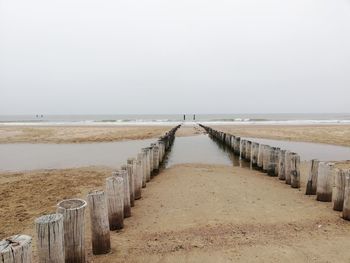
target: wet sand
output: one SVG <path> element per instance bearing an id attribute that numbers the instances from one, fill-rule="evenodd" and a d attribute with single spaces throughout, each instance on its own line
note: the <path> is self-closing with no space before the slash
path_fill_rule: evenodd
<path id="1" fill-rule="evenodd" d="M 343 146 L 350 146 L 350 125 L 290 125 L 286 126 L 280 125 L 252 125 L 238 126 L 233 125 L 229 126 L 215 126 L 216 129 L 231 133 L 232 134 L 238 136 L 262 138 L 281 140 L 310 142 L 331 144 Z"/>

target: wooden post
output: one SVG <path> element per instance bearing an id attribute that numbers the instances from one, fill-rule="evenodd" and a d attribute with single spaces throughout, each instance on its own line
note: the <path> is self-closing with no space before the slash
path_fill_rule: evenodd
<path id="1" fill-rule="evenodd" d="M 272 150 L 270 146 L 269 145 L 265 145 L 264 147 L 263 154 L 263 170 L 264 172 L 268 172 L 270 162 L 271 154 L 271 150 Z"/>
<path id="2" fill-rule="evenodd" d="M 123 197 L 124 203 L 124 218 L 132 217 L 131 216 L 131 212 L 130 197 L 130 193 L 128 177 L 127 171 L 123 170 L 118 170 L 114 172 L 113 171 L 113 175 L 117 177 L 121 177 L 123 180 L 123 187 L 124 199 Z"/>
<path id="3" fill-rule="evenodd" d="M 248 140 L 246 140 L 245 145 L 245 159 L 248 161 L 250 161 L 251 157 L 251 148 L 252 142 Z"/>
<path id="4" fill-rule="evenodd" d="M 253 168 L 257 167 L 258 165 L 258 161 L 259 147 L 259 143 L 253 142 L 252 141 L 251 150 L 251 163 Z"/>
<path id="5" fill-rule="evenodd" d="M 136 201 L 137 200 L 141 198 L 142 181 L 143 175 L 142 157 L 142 154 L 138 154 L 137 156 L 136 167 L 136 175 L 134 179 L 135 179 L 134 183 L 135 189 L 134 196 Z"/>
<path id="6" fill-rule="evenodd" d="M 234 150 L 235 155 L 240 156 L 240 142 L 241 138 L 239 137 L 235 137 Z"/>
<path id="7" fill-rule="evenodd" d="M 127 168 L 129 177 L 129 181 L 130 197 L 130 203 L 131 207 L 134 207 L 134 193 L 135 189 L 134 185 L 135 181 L 134 177 L 136 173 L 136 162 L 134 158 L 129 158 L 127 161 Z"/>
<path id="8" fill-rule="evenodd" d="M 154 163 L 153 165 L 154 169 L 154 173 L 156 176 L 159 172 L 159 148 L 156 144 L 154 147 L 153 145 L 153 158 Z"/>
<path id="9" fill-rule="evenodd" d="M 54 263 L 65 263 L 64 241 L 63 214 L 51 214 L 49 215 L 45 215 L 40 217 L 35 220 L 37 240 L 37 248 L 38 262 L 41 263 L 51 262 Z"/>
<path id="10" fill-rule="evenodd" d="M 286 151 L 285 156 L 285 183 L 289 185 L 291 184 L 291 157 L 293 153 L 289 151 Z"/>
<path id="11" fill-rule="evenodd" d="M 265 145 L 264 144 L 260 144 L 259 146 L 258 155 L 258 160 L 257 165 L 259 169 L 263 169 L 263 163 L 264 153 L 264 149 Z"/>
<path id="12" fill-rule="evenodd" d="M 332 195 L 333 206 L 333 210 L 338 211 L 342 211 L 343 209 L 344 202 L 345 182 L 346 173 L 344 170 L 340 169 L 335 169 L 334 174 L 334 183 Z"/>
<path id="13" fill-rule="evenodd" d="M 246 139 L 245 141 L 244 139 L 240 141 L 240 159 L 245 159 L 246 153 Z"/>
<path id="14" fill-rule="evenodd" d="M 269 147 L 268 149 L 268 153 L 267 153 L 269 156 L 267 162 L 267 171 L 268 175 L 272 176 L 276 176 L 276 170 L 277 164 L 278 162 L 276 152 L 277 154 L 277 148 L 273 147 Z"/>
<path id="15" fill-rule="evenodd" d="M 230 148 L 234 153 L 235 136 L 233 134 L 231 137 Z"/>
<path id="16" fill-rule="evenodd" d="M 108 211 L 108 214 L 110 230 L 118 230 L 123 228 L 124 226 L 123 219 L 124 221 L 124 194 L 123 189 L 124 185 L 123 178 L 113 176 L 106 179 L 106 191 Z"/>
<path id="17" fill-rule="evenodd" d="M 150 180 L 150 153 L 148 148 L 143 148 L 142 151 L 144 153 L 145 163 L 145 168 L 146 178 L 146 182 L 149 182 Z"/>
<path id="18" fill-rule="evenodd" d="M 159 157 L 160 161 L 158 162 L 162 163 L 163 161 L 164 156 L 165 152 L 165 145 L 163 141 L 162 140 L 158 140 L 158 143 L 160 151 Z"/>
<path id="19" fill-rule="evenodd" d="M 154 159 L 153 161 L 154 156 L 153 151 L 153 147 L 151 147 L 153 146 L 149 147 L 150 161 L 150 175 L 152 179 L 154 175 L 154 173 L 153 175 L 154 165 Z"/>
<path id="20" fill-rule="evenodd" d="M 281 150 L 279 151 L 278 160 L 278 178 L 281 180 L 285 180 L 285 158 L 286 150 Z"/>
<path id="21" fill-rule="evenodd" d="M 24 235 L 15 235 L 0 241 L 0 257 L 1 263 L 31 263 L 32 261 L 32 247 L 31 243 L 32 239 L 30 236 Z"/>
<path id="22" fill-rule="evenodd" d="M 345 182 L 344 199 L 343 210 L 342 217 L 346 220 L 350 220 L 350 170 L 347 170 L 346 174 L 345 175 Z"/>
<path id="23" fill-rule="evenodd" d="M 85 211 L 87 204 L 84 200 L 80 199 L 69 199 L 61 201 L 57 205 L 57 213 L 63 214 L 64 233 L 65 255 L 65 262 L 73 262 L 82 263 L 86 262 L 85 251 Z"/>
<path id="24" fill-rule="evenodd" d="M 332 200 L 332 194 L 333 170 L 334 164 L 331 163 L 321 162 L 319 164 L 316 195 L 318 201 L 327 202 L 331 202 Z"/>
<path id="25" fill-rule="evenodd" d="M 281 150 L 280 148 L 276 147 L 274 150 L 274 156 L 275 166 L 275 170 L 274 175 L 277 176 L 278 176 L 279 170 L 279 154 Z"/>
<path id="26" fill-rule="evenodd" d="M 110 230 L 108 218 L 107 203 L 105 193 L 102 191 L 92 191 L 87 196 L 90 213 L 90 220 L 92 240 L 92 250 L 94 255 L 98 255 L 105 254 L 109 253 L 111 249 L 110 234 Z"/>
<path id="27" fill-rule="evenodd" d="M 300 188 L 300 157 L 299 155 L 294 153 L 291 157 L 291 173 L 290 171 L 291 179 L 291 187 L 294 188 Z"/>
<path id="28" fill-rule="evenodd" d="M 308 175 L 308 179 L 306 189 L 306 195 L 315 195 L 316 193 L 317 187 L 318 169 L 319 165 L 319 161 L 315 159 L 314 159 L 310 161 Z"/>

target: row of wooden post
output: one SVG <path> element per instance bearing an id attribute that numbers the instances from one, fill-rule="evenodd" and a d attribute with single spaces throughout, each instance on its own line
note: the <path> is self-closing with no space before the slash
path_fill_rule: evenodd
<path id="1" fill-rule="evenodd" d="M 242 159 L 250 162 L 252 168 L 259 169 L 271 176 L 275 176 L 289 184 L 293 188 L 300 188 L 300 157 L 297 153 L 248 140 L 202 125 L 199 125 L 213 138 L 226 146 Z M 350 170 L 336 169 L 333 162 L 321 162 L 318 160 L 314 159 L 309 162 L 308 177 L 305 194 L 308 195 L 316 195 L 316 200 L 324 202 L 333 202 L 333 210 L 342 212 L 343 219 L 350 220 Z"/>
<path id="2" fill-rule="evenodd" d="M 80 199 L 75 199 L 63 200 L 57 204 L 57 210 L 55 214 L 45 215 L 40 217 L 35 220 L 38 263 L 47 263 L 82 263 L 86 262 L 85 241 L 85 209 L 89 207 L 91 227 L 92 247 L 92 251 L 95 255 L 109 253 L 111 248 L 110 235 L 110 230 L 118 230 L 124 228 L 124 218 L 131 217 L 131 209 L 134 205 L 136 200 L 140 199 L 142 195 L 142 188 L 146 188 L 146 183 L 159 173 L 160 168 L 165 159 L 166 154 L 170 149 L 174 141 L 176 132 L 180 125 L 173 128 L 149 147 L 143 148 L 136 158 L 131 158 L 127 159 L 127 163 L 118 170 L 112 173 L 112 176 L 106 179 L 106 184 L 105 191 L 99 190 L 90 191 L 87 197 L 87 201 Z M 32 237 L 25 235 L 16 235 L 0 241 L 0 263 L 28 263 L 32 262 Z"/>
<path id="3" fill-rule="evenodd" d="M 211 137 L 228 147 L 234 154 L 239 156 L 243 160 L 249 161 L 252 167 L 261 170 L 270 176 L 277 177 L 281 180 L 285 180 L 286 184 L 291 185 L 292 188 L 300 188 L 300 157 L 298 154 L 267 145 L 254 142 L 220 131 L 211 128 L 203 125 L 199 125 L 206 130 Z"/>

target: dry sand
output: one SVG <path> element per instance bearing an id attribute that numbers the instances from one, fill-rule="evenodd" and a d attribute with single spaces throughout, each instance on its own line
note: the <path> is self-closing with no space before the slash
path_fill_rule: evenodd
<path id="1" fill-rule="evenodd" d="M 269 177 L 262 173 L 244 168 L 216 165 L 188 164 L 175 166 L 165 170 L 152 180 L 143 191 L 143 197 L 132 210 L 132 217 L 125 220 L 125 227 L 121 232 L 111 232 L 113 250 L 110 254 L 102 256 L 91 256 L 89 221 L 87 225 L 87 247 L 89 262 L 249 262 L 348 262 L 350 258 L 350 223 L 340 218 L 340 213 L 332 211 L 330 203 L 317 202 L 314 197 L 304 196 L 306 171 L 303 164 L 302 177 L 302 191 L 292 189 L 276 178 Z M 33 235 L 33 221 L 36 216 L 55 211 L 55 204 L 63 198 L 76 197 L 85 197 L 88 190 L 104 188 L 104 178 L 112 172 L 106 168 L 90 168 L 44 171 L 2 175 L 0 179 L 1 211 L 0 233 L 2 238 L 13 233 L 24 233 Z"/>
<path id="2" fill-rule="evenodd" d="M 30 171 L 26 172 L 0 173 L 0 239 L 13 234 L 21 233 L 27 231 L 31 232 L 34 218 L 44 214 L 50 213 L 55 211 L 55 204 L 64 199 L 79 196 L 85 196 L 88 191 L 102 186 L 106 177 L 111 174 L 112 170 L 108 168 L 100 167 L 54 170 Z"/>
<path id="3" fill-rule="evenodd" d="M 286 126 L 278 125 L 250 125 L 240 126 L 232 125 L 230 126 L 214 126 L 217 130 L 221 130 L 239 136 L 263 138 L 282 140 L 295 141 L 299 141 L 319 143 L 324 143 L 345 146 L 350 146 L 350 125 L 305 125 L 301 126 L 293 125 Z"/>
<path id="4" fill-rule="evenodd" d="M 127 140 L 131 140 L 153 138 L 159 137 L 172 128 L 172 126 L 129 126 L 125 125 L 125 126 L 49 126 L 12 126 L 0 127 L 0 143 L 24 143 L 22 142 L 30 143 L 73 143 L 96 142 L 103 142 Z"/>
<path id="5" fill-rule="evenodd" d="M 95 142 L 103 142 L 127 140 L 153 138 L 161 136 L 172 127 L 170 126 L 126 126 L 43 126 L 6 126 L 0 127 L 0 143 L 16 143 L 20 142 L 37 143 L 72 143 Z M 264 138 L 284 140 L 323 143 L 333 144 L 337 145 L 350 146 L 350 125 L 308 125 L 300 126 L 292 125 L 288 126 L 276 125 L 247 125 L 241 126 L 233 125 L 227 126 L 212 126 L 218 129 L 240 136 Z M 184 126 L 177 132 L 177 136 L 189 136 L 201 134 L 203 131 L 195 126 Z"/>
<path id="6" fill-rule="evenodd" d="M 148 185 L 142 199 L 133 210 L 133 216 L 126 220 L 125 229 L 119 233 L 113 233 L 112 238 L 114 246 L 111 254 L 92 258 L 94 262 L 287 262 L 350 262 L 350 223 L 340 219 L 340 213 L 332 211 L 330 203 L 317 202 L 314 197 L 305 196 L 303 191 L 292 189 L 283 182 L 256 171 L 234 167 L 194 164 L 175 166 L 163 172 Z M 303 177 L 303 189 L 306 181 Z"/>

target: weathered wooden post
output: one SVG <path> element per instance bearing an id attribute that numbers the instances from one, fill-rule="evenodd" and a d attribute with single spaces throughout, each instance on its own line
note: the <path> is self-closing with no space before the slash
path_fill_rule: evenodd
<path id="1" fill-rule="evenodd" d="M 123 224 L 124 218 L 124 185 L 123 178 L 113 176 L 106 179 L 106 192 L 107 200 L 108 214 L 110 230 L 118 230 L 124 228 L 124 222 Z"/>
<path id="2" fill-rule="evenodd" d="M 319 164 L 316 195 L 318 201 L 327 202 L 331 202 L 332 200 L 332 194 L 333 170 L 334 164 L 331 163 L 321 162 Z"/>
<path id="3" fill-rule="evenodd" d="M 319 166 L 319 161 L 315 159 L 314 159 L 310 161 L 308 178 L 306 189 L 306 195 L 314 195 L 316 194 L 317 186 L 318 168 Z"/>
<path id="4" fill-rule="evenodd" d="M 32 261 L 32 245 L 31 243 L 32 239 L 30 236 L 24 235 L 15 235 L 0 241 L 0 257 L 1 263 L 31 263 Z"/>
<path id="5" fill-rule="evenodd" d="M 345 175 L 345 182 L 344 199 L 343 210 L 342 217 L 346 220 L 350 220 L 350 171 L 349 169 Z"/>
<path id="6" fill-rule="evenodd" d="M 111 248 L 110 235 L 110 230 L 108 218 L 107 202 L 105 193 L 102 191 L 91 191 L 87 197 L 90 214 L 92 242 L 92 250 L 94 255 L 106 254 L 110 252 Z"/>
<path id="7" fill-rule="evenodd" d="M 285 156 L 285 183 L 289 185 L 291 184 L 291 157 L 293 154 L 292 152 L 288 151 L 286 151 Z"/>
<path id="8" fill-rule="evenodd" d="M 154 160 L 153 147 L 151 146 L 149 147 L 150 163 L 150 175 L 152 179 L 154 176 L 154 172 L 153 174 L 154 168 L 154 162 L 153 158 Z"/>
<path id="9" fill-rule="evenodd" d="M 154 164 L 153 162 L 154 171 L 154 175 L 157 175 L 159 172 L 159 147 L 156 145 L 154 145 L 153 148 L 153 158 Z"/>
<path id="10" fill-rule="evenodd" d="M 344 170 L 340 169 L 335 169 L 334 172 L 334 183 L 332 195 L 333 206 L 333 210 L 338 211 L 342 211 L 343 209 L 344 201 L 345 185 L 345 181 L 346 173 Z"/>
<path id="11" fill-rule="evenodd" d="M 230 147 L 233 152 L 234 152 L 235 137 L 233 134 L 231 137 Z"/>
<path id="12" fill-rule="evenodd" d="M 160 140 L 158 140 L 158 143 L 160 151 L 159 157 L 160 155 L 159 160 L 160 158 L 160 163 L 164 162 L 163 161 L 164 156 L 165 152 L 165 146 L 164 141 Z"/>
<path id="13" fill-rule="evenodd" d="M 136 167 L 136 172 L 135 181 L 134 186 L 135 184 L 135 190 L 134 194 L 135 200 L 137 200 L 141 198 L 142 182 L 143 175 L 142 154 L 138 154 L 137 156 Z"/>
<path id="14" fill-rule="evenodd" d="M 246 153 L 246 140 L 242 139 L 240 142 L 240 157 L 241 159 L 245 159 Z"/>
<path id="15" fill-rule="evenodd" d="M 241 138 L 239 137 L 235 137 L 234 150 L 234 154 L 238 156 L 240 156 L 240 142 Z"/>
<path id="16" fill-rule="evenodd" d="M 278 178 L 281 180 L 285 180 L 285 158 L 286 150 L 281 150 L 279 151 L 278 160 Z"/>
<path id="17" fill-rule="evenodd" d="M 274 154 L 275 166 L 275 170 L 274 175 L 277 176 L 278 176 L 279 170 L 279 154 L 281 150 L 280 148 L 276 147 L 274 150 Z"/>
<path id="18" fill-rule="evenodd" d="M 64 232 L 65 256 L 65 262 L 73 262 L 82 263 L 86 262 L 85 251 L 85 211 L 87 204 L 85 200 L 79 199 L 69 199 L 61 201 L 57 205 L 57 212 L 63 215 Z"/>
<path id="19" fill-rule="evenodd" d="M 136 174 L 136 162 L 134 158 L 128 158 L 127 163 L 127 168 L 129 177 L 129 181 L 130 199 L 130 203 L 131 207 L 134 207 L 134 200 L 135 200 L 134 196 L 135 188 L 134 184 L 135 182 L 135 178 L 134 178 Z"/>
<path id="20" fill-rule="evenodd" d="M 256 168 L 258 165 L 258 161 L 259 147 L 259 143 L 255 142 L 252 142 L 251 149 L 251 163 L 253 168 Z"/>
<path id="21" fill-rule="evenodd" d="M 143 148 L 142 150 L 144 154 L 145 162 L 145 170 L 146 178 L 146 182 L 149 182 L 150 180 L 150 153 L 148 148 Z"/>
<path id="22" fill-rule="evenodd" d="M 252 142 L 248 140 L 246 140 L 245 145 L 245 159 L 248 161 L 250 161 L 251 155 L 251 148 Z"/>
<path id="23" fill-rule="evenodd" d="M 264 144 L 260 144 L 259 147 L 258 154 L 258 158 L 257 165 L 259 169 L 263 169 L 263 163 L 264 153 L 264 149 L 265 145 Z"/>
<path id="24" fill-rule="evenodd" d="M 276 176 L 277 175 L 276 170 L 277 165 L 278 161 L 277 156 L 277 148 L 273 147 L 269 147 L 268 150 L 269 150 L 268 152 L 269 156 L 267 162 L 267 171 L 268 175 L 272 176 Z"/>
<path id="25" fill-rule="evenodd" d="M 147 160 L 146 160 L 147 158 L 146 153 L 143 151 L 141 151 L 142 159 L 142 165 L 143 171 L 142 176 L 143 174 L 142 179 L 142 188 L 146 188 L 147 178 Z"/>
<path id="26" fill-rule="evenodd" d="M 291 173 L 290 171 L 291 179 L 291 187 L 294 188 L 300 188 L 300 157 L 299 155 L 294 153 L 291 157 Z"/>
<path id="27" fill-rule="evenodd" d="M 132 217 L 131 216 L 131 212 L 130 197 L 130 193 L 128 177 L 127 171 L 123 170 L 118 170 L 114 172 L 113 171 L 113 176 L 120 177 L 123 179 L 123 193 L 124 207 L 123 205 L 124 213 L 124 218 Z"/>
<path id="28" fill-rule="evenodd" d="M 270 162 L 271 154 L 272 149 L 271 148 L 269 145 L 264 145 L 263 156 L 263 170 L 266 174 L 268 171 Z"/>
<path id="29" fill-rule="evenodd" d="M 35 220 L 37 240 L 37 248 L 38 262 L 41 263 L 51 262 L 54 263 L 65 263 L 64 241 L 63 214 L 51 214 L 49 215 L 45 215 L 40 217 Z"/>

